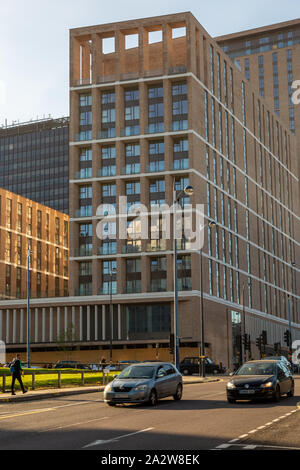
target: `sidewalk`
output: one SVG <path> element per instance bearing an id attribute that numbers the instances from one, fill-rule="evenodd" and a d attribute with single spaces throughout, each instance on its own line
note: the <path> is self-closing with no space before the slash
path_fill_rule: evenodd
<path id="1" fill-rule="evenodd" d="M 96 385 L 92 386 L 86 386 L 68 387 L 45 389 L 29 390 L 25 395 L 19 389 L 14 397 L 10 393 L 0 393 L 0 404 L 4 403 L 30 401 L 46 399 L 65 396 L 90 393 L 95 393 L 103 391 L 106 385 Z M 183 376 L 183 384 L 203 383 L 220 381 L 223 376 L 215 377 L 206 377 L 204 378 L 196 376 Z"/>

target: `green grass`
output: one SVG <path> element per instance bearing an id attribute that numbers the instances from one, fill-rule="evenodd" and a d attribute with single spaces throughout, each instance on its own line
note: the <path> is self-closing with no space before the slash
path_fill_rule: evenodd
<path id="1" fill-rule="evenodd" d="M 35 389 L 58 388 L 58 373 L 48 373 L 53 371 L 52 370 L 42 369 L 31 369 L 31 371 L 38 372 L 35 377 Z M 76 386 L 81 386 L 81 373 L 74 373 L 74 370 L 70 369 L 62 369 L 61 378 L 61 387 Z M 88 373 L 90 372 L 84 372 L 84 385 L 103 385 L 103 374 L 100 372 Z M 6 377 L 6 390 L 10 390 L 12 378 L 10 373 L 8 368 L 0 368 L 0 388 L 2 388 L 2 377 L 5 373 L 9 373 Z M 32 385 L 32 379 L 31 374 L 27 375 L 30 369 L 24 369 L 24 374 L 22 378 L 23 383 L 26 388 L 31 389 Z M 111 381 L 116 373 L 112 371 L 109 375 L 109 381 Z M 15 389 L 19 391 L 20 387 L 18 381 L 15 381 Z M 60 369 L 56 369 L 57 372 Z"/>

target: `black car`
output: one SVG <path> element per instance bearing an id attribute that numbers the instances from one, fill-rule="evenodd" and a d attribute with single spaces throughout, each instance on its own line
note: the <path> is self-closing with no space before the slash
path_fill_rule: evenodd
<path id="1" fill-rule="evenodd" d="M 186 357 L 181 361 L 180 366 L 180 372 L 184 375 L 200 374 L 199 373 L 199 368 L 201 368 L 201 359 L 198 357 Z M 204 360 L 205 364 L 205 373 L 208 374 L 214 374 L 221 373 L 225 372 L 225 368 L 224 365 L 221 369 L 219 365 L 214 363 L 210 358 L 206 357 Z"/>
<path id="2" fill-rule="evenodd" d="M 294 380 L 289 370 L 282 361 L 274 360 L 259 360 L 247 362 L 240 367 L 232 376 L 231 380 L 227 384 L 227 399 L 229 403 L 234 403 L 238 400 L 271 399 L 275 401 L 279 401 L 281 396 L 285 394 L 291 398 L 294 394 Z"/>

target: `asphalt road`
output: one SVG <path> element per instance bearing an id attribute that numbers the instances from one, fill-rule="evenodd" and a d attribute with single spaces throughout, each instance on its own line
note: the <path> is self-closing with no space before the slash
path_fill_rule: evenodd
<path id="1" fill-rule="evenodd" d="M 179 403 L 169 399 L 161 400 L 157 407 L 142 405 L 123 405 L 109 408 L 103 401 L 103 393 L 98 392 L 90 394 L 56 398 L 34 402 L 9 403 L 0 405 L 0 450 L 29 449 L 111 450 L 167 450 L 238 449 L 248 446 L 254 446 L 261 433 L 267 445 L 271 443 L 268 439 L 268 433 L 279 427 L 277 434 L 281 434 L 280 425 L 289 428 L 289 420 L 296 420 L 299 424 L 300 416 L 297 405 L 300 400 L 300 378 L 295 379 L 295 397 L 291 398 L 284 397 L 278 404 L 267 402 L 256 403 L 242 402 L 232 405 L 227 403 L 225 391 L 226 382 L 230 379 L 225 378 L 220 382 L 185 385 L 183 399 Z M 300 448 L 299 431 L 289 446 Z M 276 443 L 276 435 L 272 440 L 272 444 Z"/>

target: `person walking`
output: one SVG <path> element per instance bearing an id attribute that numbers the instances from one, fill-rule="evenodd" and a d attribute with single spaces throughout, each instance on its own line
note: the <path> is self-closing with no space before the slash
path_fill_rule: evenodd
<path id="1" fill-rule="evenodd" d="M 21 376 L 22 368 L 22 366 L 20 358 L 20 354 L 17 354 L 11 365 L 10 369 L 12 373 L 12 380 L 11 393 L 12 395 L 16 395 L 14 391 L 15 380 L 17 379 L 20 384 L 23 393 L 24 395 L 27 391 L 24 387 Z"/>

